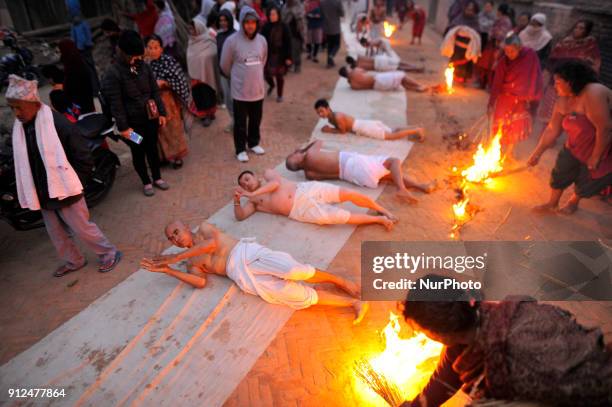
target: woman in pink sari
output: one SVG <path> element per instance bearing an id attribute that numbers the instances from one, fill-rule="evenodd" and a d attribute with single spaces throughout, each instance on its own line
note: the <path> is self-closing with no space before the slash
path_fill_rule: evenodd
<path id="1" fill-rule="evenodd" d="M 535 51 L 531 48 L 523 47 L 517 34 L 510 34 L 504 41 L 504 53 L 499 60 L 495 69 L 487 112 L 492 116 L 494 135 L 500 128 L 502 132 L 501 141 L 506 157 L 511 159 L 514 145 L 526 139 L 531 133 L 532 122 L 530 111 L 532 103 L 539 101 L 542 95 L 542 78 L 539 60 Z"/>

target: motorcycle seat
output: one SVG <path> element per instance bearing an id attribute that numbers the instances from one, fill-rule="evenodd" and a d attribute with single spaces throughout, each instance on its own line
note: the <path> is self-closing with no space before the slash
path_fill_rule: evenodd
<path id="1" fill-rule="evenodd" d="M 107 136 L 102 133 L 113 125 L 109 122 L 104 114 L 100 113 L 91 113 L 86 115 L 81 116 L 77 122 L 76 121 L 76 126 L 80 129 L 84 137 L 88 139 L 92 139 L 103 138 Z"/>

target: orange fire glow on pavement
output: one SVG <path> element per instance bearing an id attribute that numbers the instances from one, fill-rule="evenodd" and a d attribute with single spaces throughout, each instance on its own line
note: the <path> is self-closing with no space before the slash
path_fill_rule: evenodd
<path id="1" fill-rule="evenodd" d="M 422 333 L 416 332 L 409 338 L 401 338 L 399 334 L 401 329 L 398 315 L 390 312 L 389 322 L 384 329 L 381 335 L 385 345 L 383 352 L 368 359 L 375 372 L 380 375 L 384 375 L 389 382 L 397 386 L 404 400 L 410 400 L 417 396 L 427 383 L 435 369 L 444 345 L 430 339 Z M 368 405 L 386 405 L 378 395 L 364 382 L 359 379 L 355 378 L 355 383 L 359 394 Z"/>
<path id="2" fill-rule="evenodd" d="M 396 30 L 396 26 L 387 22 L 388 21 L 384 21 L 383 24 L 383 26 L 384 34 L 386 38 L 390 38 Z"/>
<path id="3" fill-rule="evenodd" d="M 454 93 L 453 85 L 454 71 L 455 70 L 454 66 L 451 62 L 448 67 L 445 69 L 444 76 L 445 74 L 447 92 L 450 94 Z"/>

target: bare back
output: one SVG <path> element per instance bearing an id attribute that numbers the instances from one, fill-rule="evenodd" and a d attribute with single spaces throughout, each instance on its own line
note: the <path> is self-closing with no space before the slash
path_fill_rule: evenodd
<path id="1" fill-rule="evenodd" d="M 329 119 L 330 124 L 334 126 L 338 130 L 342 133 L 348 133 L 352 131 L 353 125 L 355 120 L 353 116 L 343 113 L 339 112 L 334 112 L 332 118 Z"/>
<path id="2" fill-rule="evenodd" d="M 272 192 L 248 198 L 254 204 L 257 211 L 288 216 L 292 209 L 297 187 L 295 183 L 279 176 L 273 180 L 279 181 L 279 187 Z"/>
<path id="3" fill-rule="evenodd" d="M 226 267 L 228 258 L 232 250 L 237 243 L 237 240 L 222 232 L 210 224 L 203 222 L 193 236 L 194 245 L 205 244 L 211 240 L 216 239 L 216 246 L 213 252 L 193 257 L 188 260 L 188 266 L 197 268 L 202 272 L 226 276 Z"/>
<path id="4" fill-rule="evenodd" d="M 352 89 L 356 90 L 373 89 L 375 81 L 375 78 L 367 73 L 366 71 L 360 68 L 355 68 L 357 69 L 352 70 L 348 76 L 348 80 L 350 85 Z"/>
<path id="5" fill-rule="evenodd" d="M 333 151 L 317 150 L 319 151 L 308 150 L 303 163 L 303 167 L 307 177 L 309 172 L 313 172 L 326 174 L 330 176 L 333 175 L 339 176 L 339 151 Z"/>

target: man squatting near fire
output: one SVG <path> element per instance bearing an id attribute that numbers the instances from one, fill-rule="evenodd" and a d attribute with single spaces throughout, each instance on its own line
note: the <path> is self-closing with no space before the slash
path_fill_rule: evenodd
<path id="1" fill-rule="evenodd" d="M 326 150 L 322 149 L 324 142 L 320 140 L 316 140 L 290 154 L 286 160 L 286 168 L 292 172 L 303 170 L 306 178 L 310 180 L 343 180 L 363 187 L 374 188 L 378 187 L 380 181 L 393 182 L 398 189 L 397 197 L 412 204 L 419 201 L 407 190 L 415 189 L 427 194 L 433 191 L 436 185 L 435 181 L 428 184 L 420 184 L 402 173 L 402 163 L 400 159 L 387 156 L 366 155 L 348 151 Z"/>
<path id="2" fill-rule="evenodd" d="M 144 258 L 140 265 L 148 271 L 163 273 L 176 278 L 196 288 L 204 288 L 206 284 L 206 274 L 213 274 L 228 277 L 244 292 L 258 296 L 268 303 L 285 305 L 297 310 L 307 308 L 315 304 L 339 307 L 353 307 L 355 314 L 354 324 L 359 324 L 369 309 L 369 302 L 359 301 L 360 289 L 358 284 L 316 268 L 308 264 L 302 264 L 286 253 L 271 250 L 255 242 L 255 238 L 236 239 L 222 232 L 214 226 L 205 222 L 200 225 L 196 232 L 192 232 L 188 226 L 178 220 L 166 225 L 165 234 L 172 244 L 185 250 L 177 254 L 161 255 L 151 259 Z M 305 284 L 330 283 L 347 293 L 337 294 L 318 288 L 314 288 Z M 187 260 L 187 274 L 169 266 Z"/>

